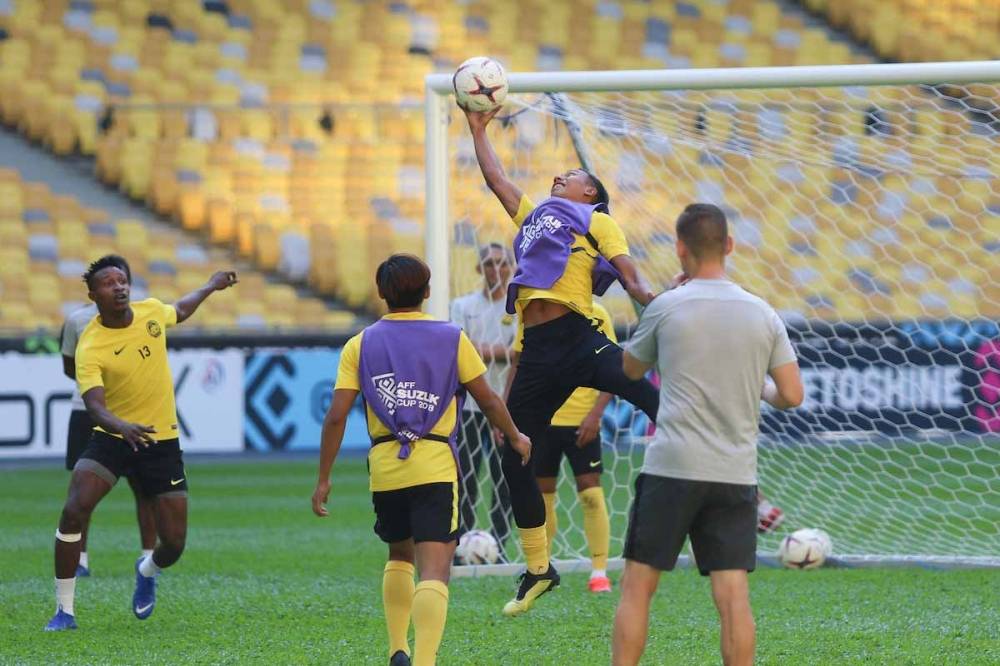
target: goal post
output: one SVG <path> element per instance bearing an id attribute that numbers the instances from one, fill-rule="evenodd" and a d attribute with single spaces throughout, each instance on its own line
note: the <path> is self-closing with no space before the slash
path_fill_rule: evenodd
<path id="1" fill-rule="evenodd" d="M 804 407 L 785 414 L 763 409 L 760 450 L 761 491 L 788 514 L 780 532 L 760 539 L 761 553 L 774 552 L 779 536 L 798 527 L 819 527 L 831 533 L 838 562 L 851 567 L 909 562 L 935 566 L 1000 566 L 1000 203 L 1000 61 L 726 69 L 510 73 L 508 104 L 491 126 L 491 138 L 509 175 L 536 201 L 546 197 L 551 176 L 587 161 L 611 192 L 611 213 L 622 225 L 639 266 L 656 289 L 678 269 L 673 249 L 673 221 L 685 204 L 704 200 L 724 207 L 738 246 L 728 266 L 733 280 L 772 303 L 786 321 L 801 361 L 807 393 Z M 432 272 L 430 313 L 448 319 L 450 299 L 478 288 L 476 248 L 486 242 L 510 242 L 514 229 L 479 174 L 464 118 L 453 102 L 450 74 L 426 77 L 426 253 Z M 605 488 L 612 524 L 612 555 L 620 553 L 632 483 L 641 463 L 648 423 L 626 405 L 615 400 L 604 418 Z M 587 557 L 570 469 L 563 465 L 558 495 L 560 528 L 553 555 L 557 561 Z M 623 290 L 612 290 L 603 301 L 625 334 L 636 318 Z M 488 530 L 492 482 L 482 468 L 476 527 Z M 516 538 L 510 538 L 506 551 L 516 559 Z"/>

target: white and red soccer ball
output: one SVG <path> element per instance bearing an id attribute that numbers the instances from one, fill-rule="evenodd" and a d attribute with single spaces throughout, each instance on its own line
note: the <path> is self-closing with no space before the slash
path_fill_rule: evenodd
<path id="1" fill-rule="evenodd" d="M 832 552 L 832 542 L 828 534 L 822 530 L 811 528 L 798 530 L 785 537 L 780 544 L 777 555 L 779 561 L 786 567 L 794 569 L 813 569 L 822 566 L 826 559 Z"/>
<path id="2" fill-rule="evenodd" d="M 508 92 L 508 82 L 503 67 L 496 61 L 486 56 L 477 56 L 467 60 L 460 65 L 453 76 L 453 85 L 458 105 L 472 111 L 488 112 L 502 105 Z"/>
<path id="3" fill-rule="evenodd" d="M 456 557 L 460 563 L 467 565 L 483 565 L 496 563 L 499 558 L 499 547 L 495 538 L 488 532 L 481 530 L 471 530 L 461 536 L 455 552 Z"/>

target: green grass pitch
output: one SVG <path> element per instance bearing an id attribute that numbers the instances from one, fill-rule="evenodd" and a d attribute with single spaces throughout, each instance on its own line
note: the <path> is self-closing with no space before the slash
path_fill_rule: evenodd
<path id="1" fill-rule="evenodd" d="M 384 549 L 372 532 L 372 514 L 363 459 L 343 459 L 334 470 L 330 519 L 316 519 L 308 508 L 316 470 L 312 460 L 275 462 L 210 462 L 193 459 L 187 463 L 191 488 L 189 547 L 179 564 L 161 576 L 156 612 L 142 623 L 131 615 L 132 566 L 139 549 L 130 493 L 122 483 L 95 512 L 90 550 L 93 577 L 78 581 L 76 608 L 79 631 L 48 635 L 41 630 L 53 612 L 52 543 L 69 475 L 54 466 L 0 470 L 0 664 L 164 664 L 386 664 L 380 589 Z M 750 577 L 758 630 L 758 662 L 764 664 L 1000 664 L 1000 572 L 985 570 L 928 571 L 916 569 L 792 571 L 761 569 Z M 584 575 L 566 575 L 561 588 L 544 598 L 528 616 L 505 620 L 499 610 L 515 589 L 512 578 L 457 579 L 452 585 L 448 624 L 439 656 L 440 664 L 605 664 L 609 662 L 611 622 L 618 594 L 591 596 Z M 689 569 L 665 575 L 654 603 L 646 664 L 718 664 L 717 622 L 706 582 Z"/>

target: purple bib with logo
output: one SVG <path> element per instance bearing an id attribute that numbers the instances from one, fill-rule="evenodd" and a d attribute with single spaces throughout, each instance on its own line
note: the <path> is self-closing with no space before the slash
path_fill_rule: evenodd
<path id="1" fill-rule="evenodd" d="M 559 197 L 549 197 L 535 207 L 521 226 L 514 240 L 514 252 L 518 267 L 507 289 L 506 312 L 513 314 L 519 286 L 548 290 L 561 278 L 564 273 L 576 236 L 586 236 L 590 230 L 591 217 L 594 212 L 608 212 L 606 204 L 582 204 Z M 620 273 L 599 253 L 592 274 L 592 294 L 603 295 L 611 284 L 620 278 Z"/>
<path id="2" fill-rule="evenodd" d="M 383 319 L 365 329 L 361 342 L 359 369 L 361 391 L 364 399 L 377 417 L 390 431 L 401 446 L 398 458 L 405 459 L 409 457 L 413 443 L 428 436 L 461 388 L 458 379 L 458 347 L 461 329 L 448 322 L 429 320 L 399 320 Z M 458 419 L 447 441 L 454 454 Z"/>

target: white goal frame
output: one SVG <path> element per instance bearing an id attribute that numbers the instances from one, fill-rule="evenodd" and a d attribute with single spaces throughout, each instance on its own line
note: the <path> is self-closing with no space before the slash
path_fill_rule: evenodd
<path id="1" fill-rule="evenodd" d="M 812 66 L 663 70 L 573 71 L 511 73 L 508 78 L 510 93 L 541 92 L 595 92 L 657 90 L 706 90 L 890 85 L 984 83 L 1000 82 L 1000 61 L 954 62 Z M 436 318 L 447 319 L 450 293 L 448 189 L 447 179 L 433 176 L 448 173 L 448 105 L 453 103 L 452 77 L 448 74 L 430 74 L 425 77 L 425 195 L 425 252 L 432 274 L 428 312 Z"/>
<path id="2" fill-rule="evenodd" d="M 895 85 L 926 85 L 988 83 L 1000 83 L 1000 61 L 952 62 L 670 70 L 568 71 L 508 73 L 510 93 L 575 92 L 618 92 L 660 90 L 718 90 Z M 451 279 L 450 262 L 451 229 L 448 196 L 448 119 L 454 93 L 451 74 L 430 74 L 425 79 L 425 255 L 432 272 L 430 296 L 427 306 L 428 313 L 439 319 L 448 320 Z M 837 566 L 921 566 L 933 568 L 1000 567 L 1000 553 L 988 557 L 845 556 L 830 558 L 830 564 Z M 456 575 L 472 576 L 511 573 L 521 565 L 489 565 L 457 568 Z M 763 556 L 760 564 L 775 565 L 774 558 Z M 622 567 L 619 559 L 609 562 L 609 570 Z M 576 570 L 575 562 L 563 562 L 568 571 Z"/>

